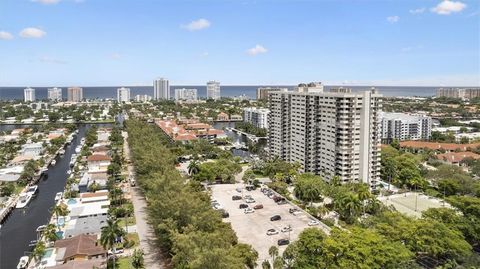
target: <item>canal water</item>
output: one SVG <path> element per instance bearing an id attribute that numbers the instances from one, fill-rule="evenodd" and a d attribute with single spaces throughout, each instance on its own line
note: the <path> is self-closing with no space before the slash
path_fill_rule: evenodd
<path id="1" fill-rule="evenodd" d="M 84 134 L 91 125 L 82 125 L 79 125 L 79 134 L 73 139 L 71 144 L 65 148 L 65 156 L 56 158 L 56 165 L 48 169 L 48 178 L 42 178 L 38 183 L 38 192 L 25 209 L 15 209 L 0 228 L 0 269 L 12 269 L 16 268 L 19 258 L 24 255 L 28 255 L 29 248 L 28 245 L 30 241 L 36 239 L 36 228 L 41 225 L 48 223 L 52 215 L 51 210 L 55 203 L 54 199 L 57 192 L 63 191 L 66 184 L 67 175 L 66 173 L 69 168 L 69 164 L 71 157 Z"/>
<path id="2" fill-rule="evenodd" d="M 229 128 L 235 128 L 235 122 L 217 122 L 213 124 L 214 129 L 215 128 L 224 130 L 226 135 L 231 139 L 233 143 L 243 143 L 248 146 L 248 141 L 249 141 L 246 135 L 237 133 L 232 131 L 226 130 L 227 126 Z M 237 149 L 232 149 L 232 152 L 234 156 L 238 156 L 244 158 L 244 157 L 248 157 L 251 155 L 249 151 Z M 259 141 L 259 146 L 263 148 L 264 147 L 266 146 L 266 140 L 263 139 Z"/>

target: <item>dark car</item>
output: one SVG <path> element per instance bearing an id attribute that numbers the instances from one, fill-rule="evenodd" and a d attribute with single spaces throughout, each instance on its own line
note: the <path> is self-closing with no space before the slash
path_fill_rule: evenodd
<path id="1" fill-rule="evenodd" d="M 288 239 L 279 239 L 281 240 L 277 240 L 279 241 L 277 242 L 279 246 L 286 245 L 288 245 L 290 243 Z"/>
<path id="2" fill-rule="evenodd" d="M 243 198 L 241 196 L 235 195 L 233 197 L 232 195 L 232 200 L 236 201 L 234 200 L 240 200 Z"/>
<path id="3" fill-rule="evenodd" d="M 270 220 L 272 221 L 276 221 L 281 220 L 281 216 L 279 215 L 275 215 L 271 217 Z"/>
<path id="4" fill-rule="evenodd" d="M 282 200 L 283 199 L 285 198 L 283 198 L 278 196 L 274 196 L 272 199 L 275 201 L 273 202 L 278 202 Z"/>
<path id="5" fill-rule="evenodd" d="M 221 210 L 222 219 L 223 218 L 229 218 L 229 213 L 225 210 Z"/>
<path id="6" fill-rule="evenodd" d="M 250 207 L 246 204 L 240 204 L 239 207 L 241 209 L 247 208 Z"/>
<path id="7" fill-rule="evenodd" d="M 257 209 L 255 210 L 259 209 L 263 209 L 264 206 L 262 204 L 258 204 L 254 206 L 254 209 Z"/>
<path id="8" fill-rule="evenodd" d="M 279 205 L 287 204 L 287 201 L 284 199 L 281 200 L 276 203 Z"/>

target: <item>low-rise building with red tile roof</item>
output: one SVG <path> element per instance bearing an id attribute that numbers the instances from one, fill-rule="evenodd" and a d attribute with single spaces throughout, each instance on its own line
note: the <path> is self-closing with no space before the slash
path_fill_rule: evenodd
<path id="1" fill-rule="evenodd" d="M 469 150 L 480 146 L 480 143 L 470 144 L 466 144 L 444 143 L 435 142 L 413 141 L 401 141 L 400 143 L 400 147 L 404 148 L 408 148 L 418 150 L 427 149 L 434 150 L 457 151 L 467 151 Z"/>
<path id="2" fill-rule="evenodd" d="M 448 163 L 458 165 L 464 160 L 468 158 L 476 159 L 480 159 L 480 155 L 472 152 L 450 152 L 436 155 L 436 158 L 442 161 L 444 161 Z"/>

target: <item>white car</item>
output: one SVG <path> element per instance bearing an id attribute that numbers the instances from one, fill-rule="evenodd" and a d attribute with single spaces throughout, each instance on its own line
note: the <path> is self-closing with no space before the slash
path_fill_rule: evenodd
<path id="1" fill-rule="evenodd" d="M 244 211 L 245 214 L 252 213 L 256 211 L 252 208 L 245 208 Z"/>
<path id="2" fill-rule="evenodd" d="M 269 235 L 275 235 L 280 233 L 275 229 L 268 229 L 266 234 Z"/>
<path id="3" fill-rule="evenodd" d="M 282 228 L 281 231 L 282 232 L 284 233 L 292 231 L 292 230 L 291 226 L 286 226 Z"/>
<path id="4" fill-rule="evenodd" d="M 244 201 L 247 203 L 255 203 L 256 202 L 253 198 L 249 198 Z"/>
<path id="5" fill-rule="evenodd" d="M 311 220 L 310 222 L 309 220 L 308 226 L 314 226 L 319 225 L 319 221 L 315 220 Z"/>

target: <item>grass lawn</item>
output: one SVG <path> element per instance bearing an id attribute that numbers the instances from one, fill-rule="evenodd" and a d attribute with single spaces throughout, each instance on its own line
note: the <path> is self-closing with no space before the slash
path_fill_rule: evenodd
<path id="1" fill-rule="evenodd" d="M 134 249 L 135 247 L 139 246 L 139 238 L 138 233 L 130 233 L 128 234 L 127 234 L 126 238 L 130 241 L 136 242 L 135 243 L 133 246 Z"/>
<path id="2" fill-rule="evenodd" d="M 119 266 L 115 268 L 122 269 L 129 269 L 134 268 L 131 265 L 131 258 L 129 257 L 124 257 L 119 259 L 118 260 L 117 265 Z"/>
<path id="3" fill-rule="evenodd" d="M 128 226 L 134 225 L 136 224 L 136 220 L 135 217 L 132 216 L 128 218 Z M 125 218 L 120 218 L 119 222 L 119 226 L 123 228 L 125 228 Z"/>

